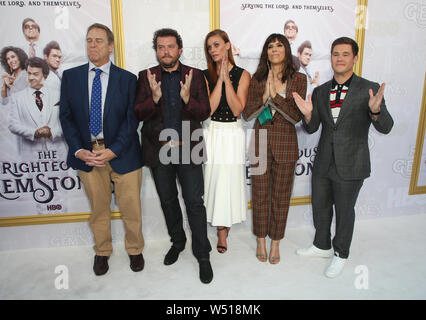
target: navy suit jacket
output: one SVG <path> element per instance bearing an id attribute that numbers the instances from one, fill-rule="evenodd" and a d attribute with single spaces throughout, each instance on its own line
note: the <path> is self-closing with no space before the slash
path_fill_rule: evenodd
<path id="1" fill-rule="evenodd" d="M 141 149 L 137 132 L 138 122 L 134 114 L 133 109 L 136 87 L 136 76 L 129 72 L 111 64 L 103 115 L 103 130 L 105 147 L 111 149 L 117 157 L 109 162 L 113 170 L 121 175 L 142 167 Z M 73 168 L 89 172 L 94 168 L 86 165 L 82 160 L 75 157 L 75 152 L 80 149 L 93 150 L 89 128 L 89 108 L 88 75 L 89 64 L 86 64 L 64 71 L 61 84 L 60 111 L 60 120 L 65 139 L 69 147 L 69 151 L 66 163 Z"/>

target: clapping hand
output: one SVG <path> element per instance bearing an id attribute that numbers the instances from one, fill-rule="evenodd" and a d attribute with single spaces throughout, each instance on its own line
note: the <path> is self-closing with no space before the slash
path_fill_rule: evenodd
<path id="1" fill-rule="evenodd" d="M 269 71 L 268 78 L 270 94 L 271 98 L 275 98 L 276 94 L 277 94 L 275 84 L 275 80 L 274 76 L 275 76 L 272 69 Z"/>
<path id="2" fill-rule="evenodd" d="M 313 106 L 310 93 L 308 96 L 308 101 L 304 100 L 297 92 L 293 92 L 293 97 L 297 106 L 304 116 L 307 123 L 310 121 L 312 114 Z"/>
<path id="3" fill-rule="evenodd" d="M 190 74 L 185 75 L 185 82 L 184 84 L 181 80 L 180 82 L 181 88 L 180 95 L 186 105 L 189 101 L 190 93 L 190 88 L 193 74 L 193 70 L 191 69 L 189 73 Z"/>
<path id="4" fill-rule="evenodd" d="M 221 67 L 219 77 L 222 81 L 226 83 L 231 81 L 229 76 L 228 65 L 228 60 L 227 55 L 224 55 L 221 62 Z"/>
<path id="5" fill-rule="evenodd" d="M 376 94 L 376 95 L 373 94 L 373 90 L 371 89 L 369 89 L 369 93 L 370 97 L 369 102 L 368 104 L 372 113 L 376 113 L 380 112 L 380 106 L 382 102 L 383 96 L 384 95 L 385 83 L 382 83 L 379 89 Z"/>
<path id="6" fill-rule="evenodd" d="M 273 75 L 272 70 L 269 70 L 268 76 L 266 81 L 265 88 L 263 96 L 263 103 L 265 103 L 271 96 L 271 98 L 275 97 L 276 93 L 275 88 Z"/>
<path id="7" fill-rule="evenodd" d="M 161 85 L 161 81 L 157 82 L 156 79 L 156 74 L 152 75 L 149 69 L 147 71 L 147 76 L 150 88 L 151 88 L 153 100 L 156 105 L 162 96 Z"/>

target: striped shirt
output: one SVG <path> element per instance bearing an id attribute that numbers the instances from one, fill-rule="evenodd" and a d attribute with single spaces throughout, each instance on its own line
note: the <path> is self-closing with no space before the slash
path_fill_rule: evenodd
<path id="1" fill-rule="evenodd" d="M 345 83 L 341 84 L 337 83 L 337 82 L 333 77 L 332 84 L 330 94 L 330 106 L 333 119 L 336 124 L 336 122 L 340 113 L 341 107 L 342 105 L 349 88 L 349 86 L 353 77 L 353 74 Z"/>

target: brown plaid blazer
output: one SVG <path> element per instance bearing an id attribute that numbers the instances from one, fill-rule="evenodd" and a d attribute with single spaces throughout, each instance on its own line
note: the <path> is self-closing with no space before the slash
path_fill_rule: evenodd
<path id="1" fill-rule="evenodd" d="M 254 126 L 255 132 L 255 140 L 256 156 L 259 152 L 259 129 L 267 129 L 267 138 L 270 145 L 273 158 L 276 162 L 280 163 L 297 162 L 299 154 L 296 130 L 294 124 L 298 122 L 302 119 L 302 115 L 295 102 L 291 92 L 297 92 L 305 100 L 307 84 L 306 75 L 296 72 L 293 77 L 288 80 L 287 86 L 286 99 L 277 94 L 272 101 L 285 115 L 293 120 L 293 124 L 283 117 L 279 112 L 275 112 L 273 119 L 262 126 L 257 119 Z M 247 103 L 243 113 L 244 117 L 247 118 L 263 105 L 262 97 L 263 95 L 266 81 L 260 82 L 253 77 L 250 83 Z"/>

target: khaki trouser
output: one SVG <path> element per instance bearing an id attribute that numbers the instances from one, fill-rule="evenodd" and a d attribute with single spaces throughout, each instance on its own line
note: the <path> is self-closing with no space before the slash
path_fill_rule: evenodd
<path id="1" fill-rule="evenodd" d="M 114 182 L 114 192 L 116 197 L 116 201 L 120 210 L 125 229 L 125 246 L 126 250 L 129 255 L 136 255 L 142 252 L 144 245 L 144 241 L 142 233 L 141 203 L 140 198 L 140 192 L 142 180 L 142 170 L 141 168 L 126 174 L 119 174 L 113 171 L 108 161 L 104 167 L 94 167 L 92 171 L 86 172 L 79 170 L 79 175 L 90 203 L 92 213 L 89 222 L 90 227 L 93 233 L 95 244 L 94 248 L 96 255 L 103 256 L 110 256 L 113 250 L 112 246 L 111 227 L 111 212 L 110 207 L 112 195 L 112 190 L 111 181 Z M 102 144 L 94 149 L 105 148 Z"/>

